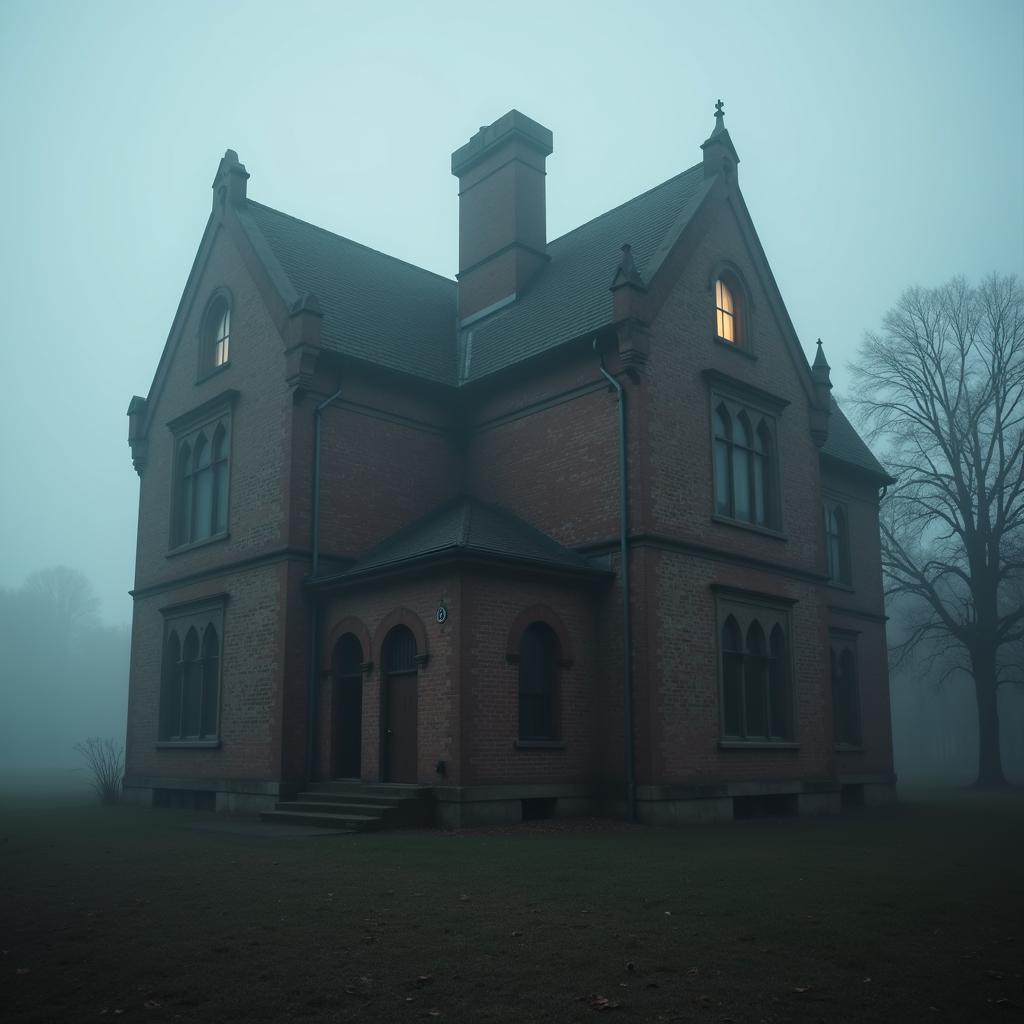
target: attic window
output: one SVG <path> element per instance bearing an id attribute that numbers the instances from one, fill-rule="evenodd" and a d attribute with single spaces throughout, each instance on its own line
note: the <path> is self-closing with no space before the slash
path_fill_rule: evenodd
<path id="1" fill-rule="evenodd" d="M 742 311 L 740 299 L 740 291 L 736 284 L 725 277 L 721 277 L 716 280 L 715 288 L 716 302 L 716 334 L 719 339 L 731 344 L 742 344 Z"/>
<path id="2" fill-rule="evenodd" d="M 202 343 L 201 376 L 214 371 L 226 365 L 229 360 L 230 318 L 230 304 L 226 296 L 222 294 L 215 297 L 209 306 L 203 322 Z"/>

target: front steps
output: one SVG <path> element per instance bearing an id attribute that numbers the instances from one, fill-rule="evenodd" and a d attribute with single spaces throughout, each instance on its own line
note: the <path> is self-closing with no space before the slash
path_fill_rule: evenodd
<path id="1" fill-rule="evenodd" d="M 274 811 L 261 812 L 261 819 L 268 822 L 352 831 L 368 831 L 430 824 L 432 820 L 432 792 L 430 787 L 410 784 L 364 783 L 357 781 L 334 780 L 310 784 L 310 790 L 299 793 L 296 800 L 277 802 Z"/>

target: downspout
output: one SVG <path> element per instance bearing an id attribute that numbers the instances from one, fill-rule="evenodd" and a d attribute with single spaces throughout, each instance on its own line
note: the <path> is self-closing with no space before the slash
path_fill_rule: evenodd
<path id="1" fill-rule="evenodd" d="M 314 779 L 315 767 L 317 712 L 317 682 L 319 671 L 319 611 L 316 597 L 314 593 L 311 610 L 309 668 L 307 695 L 307 746 L 306 769 L 307 783 Z M 340 396 L 342 389 L 340 383 L 337 390 L 317 405 L 314 411 L 314 450 L 311 519 L 311 545 L 312 553 L 310 578 L 315 581 L 319 571 L 320 535 L 320 482 L 321 420 L 323 411 Z"/>
<path id="2" fill-rule="evenodd" d="M 618 422 L 618 452 L 620 483 L 620 553 L 623 602 L 623 638 L 624 645 L 623 684 L 626 773 L 628 816 L 630 820 L 636 820 L 636 796 L 633 709 L 632 641 L 628 539 L 629 527 L 625 400 L 625 393 L 621 384 L 606 370 L 603 355 L 598 348 L 596 336 L 593 341 L 593 349 L 600 359 L 600 371 L 617 394 Z"/>

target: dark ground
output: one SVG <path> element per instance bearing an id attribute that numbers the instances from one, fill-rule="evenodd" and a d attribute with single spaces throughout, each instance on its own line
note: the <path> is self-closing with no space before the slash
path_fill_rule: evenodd
<path id="1" fill-rule="evenodd" d="M 0 804 L 0 1012 L 7 1021 L 69 1022 L 116 1018 L 140 1021 L 586 1021 L 601 1013 L 619 1021 L 781 1022 L 786 1021 L 1024 1021 L 1024 793 L 993 796 L 964 793 L 907 797 L 897 808 L 852 811 L 833 819 L 765 821 L 662 832 L 622 825 L 544 823 L 485 831 L 299 836 L 191 813 L 53 802 Z"/>

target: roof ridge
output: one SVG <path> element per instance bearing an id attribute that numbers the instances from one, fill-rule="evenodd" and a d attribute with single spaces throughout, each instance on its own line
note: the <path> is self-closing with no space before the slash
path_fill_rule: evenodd
<path id="1" fill-rule="evenodd" d="M 247 204 L 258 207 L 285 218 L 359 248 L 383 257 L 387 259 L 436 278 L 454 287 L 457 283 L 454 279 L 450 278 L 357 241 L 326 228 L 254 200 L 249 199 Z"/>
<path id="2" fill-rule="evenodd" d="M 572 234 L 585 228 L 635 202 L 657 191 L 670 185 L 698 168 L 702 168 L 703 164 L 696 164 L 690 167 L 601 213 L 548 242 L 549 246 L 562 241 Z"/>

